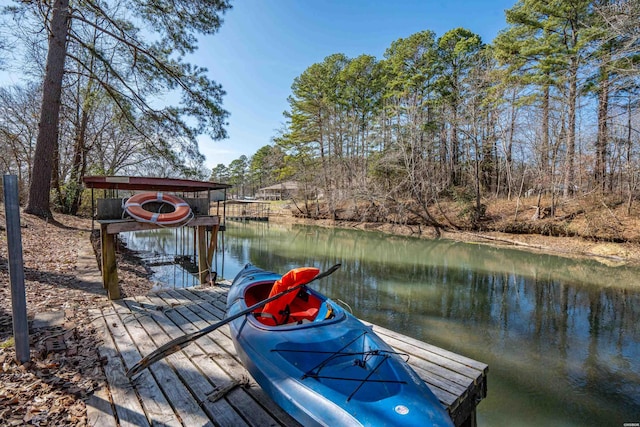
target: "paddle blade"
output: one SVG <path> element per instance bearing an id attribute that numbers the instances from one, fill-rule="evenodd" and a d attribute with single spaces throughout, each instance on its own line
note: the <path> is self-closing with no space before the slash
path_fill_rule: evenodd
<path id="1" fill-rule="evenodd" d="M 313 279 L 314 281 L 328 276 L 332 274 L 341 267 L 341 263 L 338 263 L 334 265 L 327 270 L 317 276 Z"/>
<path id="2" fill-rule="evenodd" d="M 141 359 L 130 369 L 126 372 L 126 376 L 130 378 L 141 372 L 157 361 L 178 351 L 190 344 L 194 339 L 190 336 L 182 336 L 167 343 Z"/>

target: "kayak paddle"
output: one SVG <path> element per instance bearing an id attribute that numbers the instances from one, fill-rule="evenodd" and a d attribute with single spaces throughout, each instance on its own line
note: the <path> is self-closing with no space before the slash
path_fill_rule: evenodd
<path id="1" fill-rule="evenodd" d="M 321 279 L 330 275 L 340 268 L 341 264 L 335 264 L 334 266 L 316 276 L 312 279 L 289 288 L 273 296 L 261 301 L 234 315 L 226 318 L 214 324 L 208 326 L 200 330 L 176 338 L 161 346 L 143 358 L 127 371 L 126 376 L 131 378 L 159 360 L 180 350 L 201 337 L 238 318 L 248 314 L 285 295 L 295 291 L 312 282 Z"/>

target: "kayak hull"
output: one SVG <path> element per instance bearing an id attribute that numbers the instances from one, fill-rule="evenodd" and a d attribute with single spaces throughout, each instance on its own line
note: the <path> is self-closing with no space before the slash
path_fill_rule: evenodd
<path id="1" fill-rule="evenodd" d="M 270 397 L 299 422 L 306 426 L 377 426 L 384 425 L 425 426 L 453 426 L 451 419 L 436 397 L 407 363 L 408 356 L 396 352 L 367 326 L 320 293 L 306 287 L 295 297 L 314 307 L 299 321 L 292 312 L 292 321 L 282 325 L 272 325 L 258 313 L 241 316 L 229 324 L 235 348 L 245 367 Z M 235 277 L 228 295 L 227 316 L 233 316 L 265 298 L 272 285 L 281 275 L 248 265 Z"/>

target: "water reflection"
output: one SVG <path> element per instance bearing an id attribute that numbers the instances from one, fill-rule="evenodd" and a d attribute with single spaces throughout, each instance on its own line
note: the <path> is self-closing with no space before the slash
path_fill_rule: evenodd
<path id="1" fill-rule="evenodd" d="M 153 274 L 151 280 L 155 282 L 153 290 L 165 288 L 178 288 L 198 285 L 198 278 L 180 265 L 175 263 L 176 257 L 192 260 L 196 259 L 195 239 L 193 228 L 163 228 L 161 229 L 122 233 L 118 235 L 129 249 L 135 251 L 152 270 Z"/>
<path id="2" fill-rule="evenodd" d="M 315 285 L 320 291 L 349 303 L 357 316 L 490 364 L 489 396 L 479 407 L 480 425 L 540 425 L 593 426 L 616 425 L 640 420 L 640 332 L 636 326 L 640 318 L 639 269 L 627 267 L 608 267 L 594 261 L 570 259 L 515 250 L 446 241 L 428 241 L 353 230 L 335 230 L 308 226 L 228 222 L 224 240 L 224 277 L 232 278 L 247 261 L 279 273 L 303 265 L 314 265 L 324 270 L 339 261 L 343 267 L 332 276 Z"/>

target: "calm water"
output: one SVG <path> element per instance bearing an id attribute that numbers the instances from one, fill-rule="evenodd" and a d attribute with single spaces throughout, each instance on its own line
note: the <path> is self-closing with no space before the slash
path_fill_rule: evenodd
<path id="1" fill-rule="evenodd" d="M 378 233 L 280 224 L 228 222 L 224 238 L 224 250 L 215 261 L 218 274 L 231 279 L 247 262 L 278 272 L 305 265 L 317 266 L 323 270 L 338 262 L 343 263 L 340 270 L 314 285 L 320 291 L 351 306 L 356 316 L 489 364 L 488 397 L 478 406 L 478 422 L 484 426 L 620 426 L 640 419 L 640 268 L 608 267 L 595 261 L 571 260 L 554 256 L 478 245 L 390 236 Z M 172 253 L 171 242 L 179 240 L 168 235 L 155 248 Z M 193 247 L 189 241 L 178 245 Z"/>

